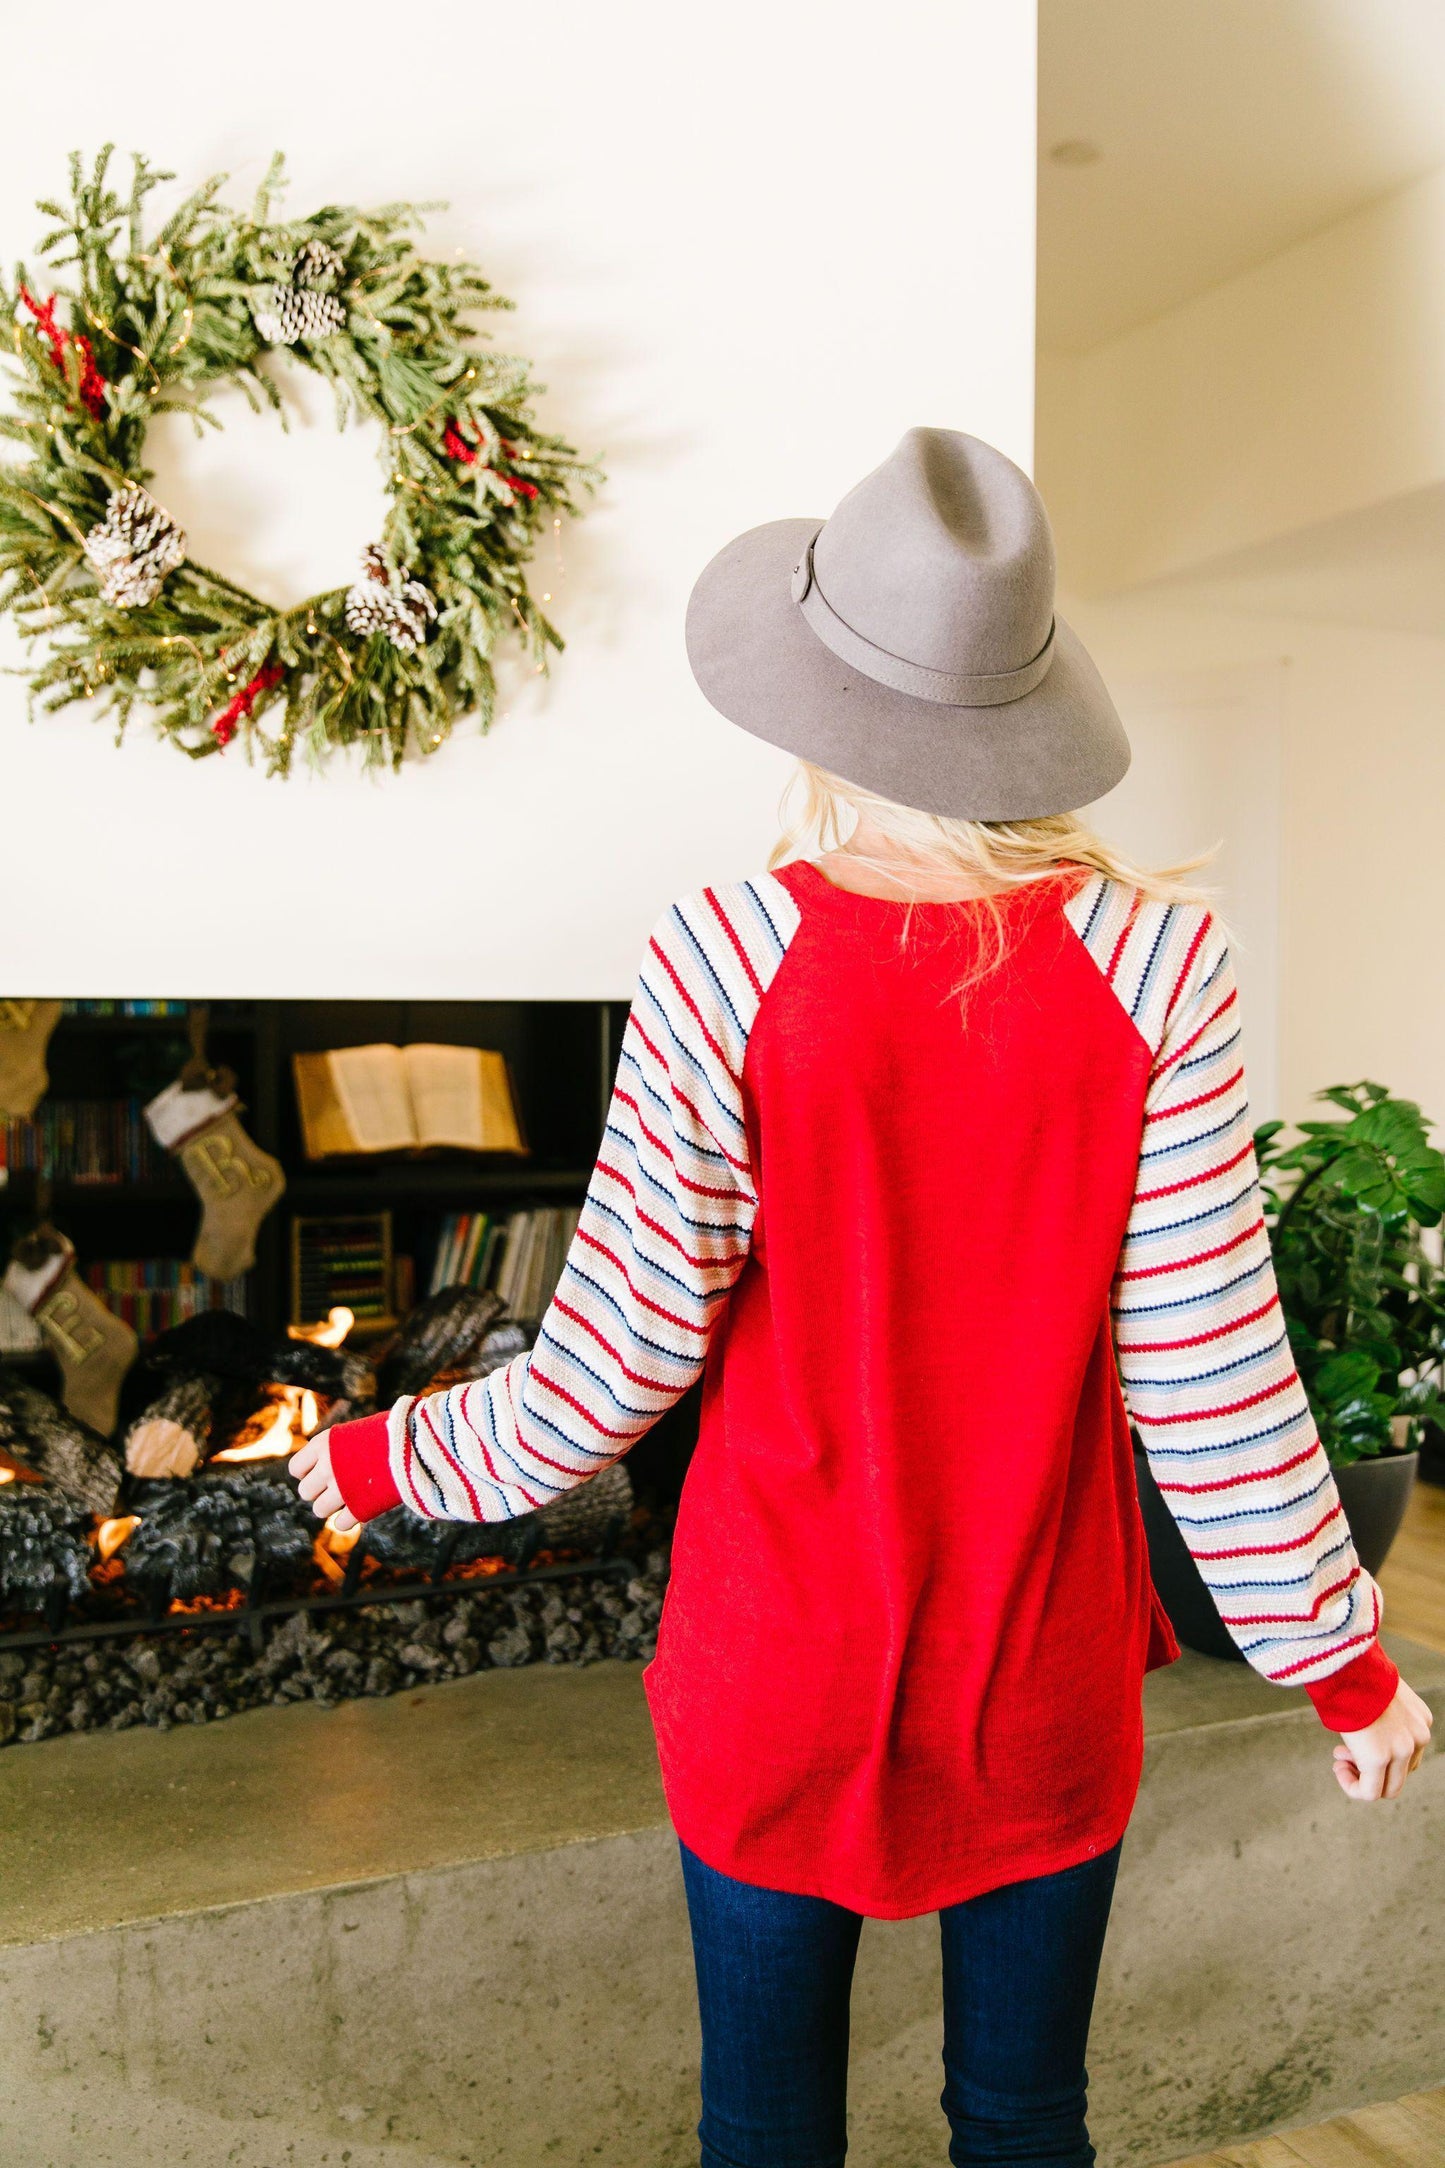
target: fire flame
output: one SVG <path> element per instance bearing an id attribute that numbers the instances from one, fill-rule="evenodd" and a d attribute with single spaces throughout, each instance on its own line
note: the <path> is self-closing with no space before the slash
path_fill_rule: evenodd
<path id="1" fill-rule="evenodd" d="M 341 1346 L 355 1323 L 354 1312 L 343 1306 L 331 1307 L 325 1324 L 292 1325 L 287 1328 L 289 1337 L 327 1348 L 335 1348 Z"/>
<path id="2" fill-rule="evenodd" d="M 313 1560 L 330 1582 L 340 1583 L 344 1577 L 346 1560 L 358 1541 L 362 1532 L 360 1526 L 343 1529 L 336 1525 L 337 1516 L 333 1514 L 324 1523 L 313 1544 Z"/>
<path id="3" fill-rule="evenodd" d="M 15 1471 L 7 1467 L 0 1467 L 0 1487 L 15 1480 Z"/>
<path id="4" fill-rule="evenodd" d="M 214 1463 L 242 1463 L 290 1456 L 299 1438 L 309 1437 L 319 1424 L 320 1412 L 316 1394 L 310 1389 L 287 1386 L 278 1389 L 279 1395 L 269 1423 L 255 1438 L 220 1450 L 211 1457 Z"/>
<path id="5" fill-rule="evenodd" d="M 99 1522 L 95 1535 L 96 1548 L 101 1562 L 107 1562 L 124 1546 L 139 1522 L 139 1516 L 133 1514 L 118 1517 L 103 1519 Z"/>
<path id="6" fill-rule="evenodd" d="M 239 1587 L 231 1587 L 219 1596 L 198 1595 L 188 1598 L 173 1598 L 166 1608 L 169 1616 L 196 1616 L 233 1611 L 243 1608 L 247 1601 L 246 1592 Z"/>

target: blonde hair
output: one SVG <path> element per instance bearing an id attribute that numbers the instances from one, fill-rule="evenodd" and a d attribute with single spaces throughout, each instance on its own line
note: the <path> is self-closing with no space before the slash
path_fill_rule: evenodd
<path id="1" fill-rule="evenodd" d="M 1138 866 L 1095 833 L 1076 811 L 1015 821 L 975 821 L 926 813 L 894 802 L 806 762 L 799 762 L 783 793 L 779 811 L 783 832 L 769 859 L 769 870 L 811 848 L 842 849 L 864 815 L 898 847 L 901 857 L 884 860 L 861 851 L 852 855 L 905 888 L 910 867 L 927 876 L 955 876 L 973 881 L 987 910 L 988 937 L 959 992 L 996 968 L 1006 953 L 1007 935 L 1000 903 L 1005 897 L 1075 869 L 1103 874 L 1148 898 L 1174 903 L 1207 902 L 1206 893 L 1190 884 L 1189 876 L 1207 864 L 1213 852 L 1153 872 Z"/>

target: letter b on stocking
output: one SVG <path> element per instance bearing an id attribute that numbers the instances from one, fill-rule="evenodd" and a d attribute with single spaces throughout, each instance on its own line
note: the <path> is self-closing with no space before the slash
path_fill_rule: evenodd
<path id="1" fill-rule="evenodd" d="M 256 1230 L 284 1191 L 285 1179 L 279 1161 L 260 1149 L 246 1133 L 233 1111 L 181 1145 L 177 1155 L 202 1204 L 202 1217 L 193 1252 L 193 1263 L 211 1279 L 235 1279 L 254 1265 Z"/>

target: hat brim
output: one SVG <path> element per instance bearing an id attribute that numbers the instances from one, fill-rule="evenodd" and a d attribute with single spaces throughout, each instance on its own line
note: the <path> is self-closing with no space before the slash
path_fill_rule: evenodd
<path id="1" fill-rule="evenodd" d="M 897 803 L 946 817 L 987 821 L 1021 820 L 1074 810 L 1100 797 L 1120 781 L 1129 766 L 1130 748 L 1112 699 L 1080 640 L 1061 619 L 1057 624 L 1053 662 L 1041 684 L 1017 700 L 993 707 L 953 707 L 892 691 L 842 661 L 812 631 L 792 598 L 792 571 L 822 520 L 792 519 L 768 523 L 738 536 L 709 563 L 693 588 L 686 619 L 687 652 L 694 676 L 712 707 L 749 733 Z"/>

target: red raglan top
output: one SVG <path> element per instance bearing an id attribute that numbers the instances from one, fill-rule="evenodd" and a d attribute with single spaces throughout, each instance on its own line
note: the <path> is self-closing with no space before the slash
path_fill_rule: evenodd
<path id="1" fill-rule="evenodd" d="M 1331 1728 L 1359 1729 L 1386 1708 L 1398 1676 L 1377 1643 L 1381 1598 L 1357 1560 L 1284 1335 L 1260 1205 L 1228 951 L 1204 909 L 1150 902 L 1104 877 L 1070 872 L 1003 903 L 1004 960 L 959 988 L 994 953 L 986 905 L 896 904 L 840 890 L 812 865 L 678 903 L 655 932 L 629 1022 L 606 1135 L 573 1249 L 535 1348 L 492 1376 L 334 1431 L 331 1462 L 351 1510 L 364 1519 L 401 1501 L 422 1514 L 497 1521 L 533 1508 L 617 1457 L 703 1371 L 701 1435 L 684 1487 L 657 1655 L 645 1676 L 670 1809 L 687 1846 L 725 1873 L 886 1917 L 921 1913 L 1106 1850 L 1122 1834 L 1138 1790 L 1143 1672 L 1179 1652 L 1151 1588 L 1132 1463 L 1131 1415 L 1170 1507 L 1242 1651 L 1267 1678 L 1305 1686 Z"/>

